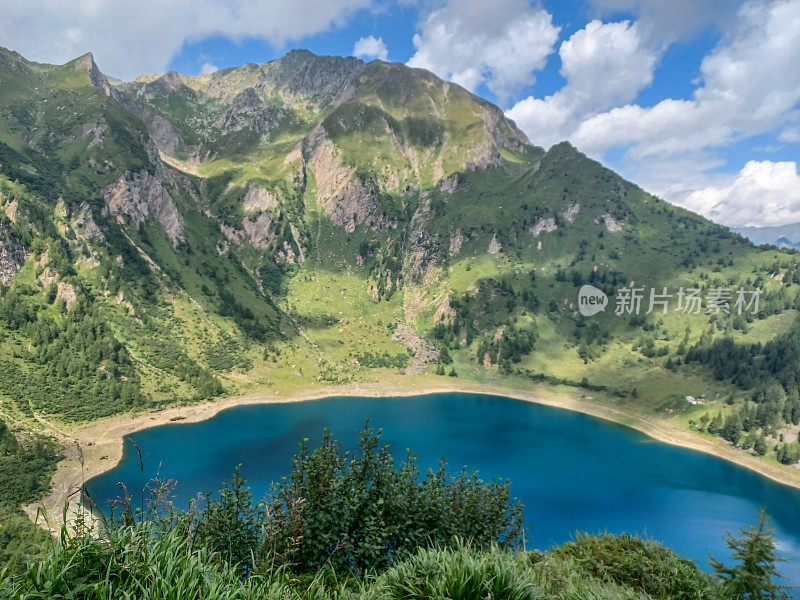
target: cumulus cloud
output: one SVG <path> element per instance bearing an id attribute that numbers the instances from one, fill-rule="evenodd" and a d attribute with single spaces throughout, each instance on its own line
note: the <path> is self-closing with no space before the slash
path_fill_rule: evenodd
<path id="1" fill-rule="evenodd" d="M 377 38 L 371 35 L 367 37 L 363 37 L 356 41 L 353 48 L 353 55 L 360 58 L 376 58 L 385 61 L 388 57 L 388 50 L 382 38 Z"/>
<path id="2" fill-rule="evenodd" d="M 618 107 L 584 121 L 571 137 L 578 144 L 592 153 L 601 154 L 611 147 L 632 144 L 632 154 L 644 157 L 658 153 L 677 153 L 721 146 L 742 138 L 773 130 L 794 117 L 800 97 L 800 62 L 797 58 L 797 50 L 800 46 L 800 0 L 782 0 L 768 5 L 761 3 L 747 5 L 742 10 L 736 27 L 726 35 L 718 47 L 702 60 L 701 70 L 703 82 L 690 100 L 667 99 L 649 108 L 633 105 Z"/>
<path id="3" fill-rule="evenodd" d="M 342 25 L 357 11 L 369 7 L 373 0 L 238 0 L 232 3 L 225 0 L 109 0 L 98 1 L 72 0 L 27 0 L 23 2 L 0 0 L 0 38 L 2 44 L 18 51 L 30 59 L 42 62 L 62 63 L 91 50 L 101 68 L 111 75 L 127 79 L 143 73 L 163 71 L 171 59 L 185 43 L 195 41 L 211 35 L 220 35 L 235 39 L 256 37 L 264 39 L 277 46 Z"/>
<path id="4" fill-rule="evenodd" d="M 719 26 L 723 32 L 719 43 L 702 61 L 696 89 L 689 99 L 667 98 L 648 108 L 633 103 L 639 92 L 650 83 L 659 57 L 671 42 L 688 33 L 673 22 L 676 15 L 686 14 L 684 0 L 591 0 L 604 9 L 637 9 L 640 18 L 634 24 L 593 22 L 561 45 L 562 71 L 567 83 L 551 97 L 524 99 L 507 112 L 535 142 L 546 146 L 565 138 L 590 155 L 602 159 L 611 148 L 624 150 L 615 165 L 626 175 L 662 197 L 701 212 L 725 224 L 757 223 L 759 212 L 784 219 L 797 217 L 790 190 L 796 189 L 796 175 L 790 163 L 751 163 L 734 178 L 718 174 L 724 163 L 723 149 L 757 135 L 774 133 L 777 142 L 794 143 L 800 140 L 800 61 L 796 58 L 800 42 L 800 0 L 753 0 L 745 4 L 710 2 L 697 13 L 699 20 Z M 767 184 L 767 177 L 778 177 L 783 187 L 774 192 Z M 598 54 L 609 62 L 598 62 Z"/>
<path id="5" fill-rule="evenodd" d="M 797 162 L 749 161 L 728 185 L 706 187 L 690 193 L 682 203 L 686 207 L 719 222 L 734 226 L 748 226 L 781 225 L 800 221 L 800 176 L 797 171 Z"/>
<path id="6" fill-rule="evenodd" d="M 407 65 L 428 69 L 445 79 L 454 81 L 473 91 L 483 83 L 503 101 L 516 91 L 535 82 L 535 71 L 543 69 L 558 37 L 560 28 L 553 24 L 552 15 L 527 0 L 497 0 L 490 2 L 479 0 L 449 0 L 445 5 L 429 13 L 421 22 L 413 40 L 415 51 Z"/>
<path id="7" fill-rule="evenodd" d="M 210 62 L 204 62 L 201 67 L 200 72 L 203 74 L 209 74 L 215 72 L 220 69 L 216 65 Z"/>
<path id="8" fill-rule="evenodd" d="M 559 52 L 562 64 L 560 72 L 567 82 L 559 91 L 543 99 L 529 97 L 519 102 L 507 112 L 536 144 L 548 146 L 571 137 L 584 120 L 610 108 L 632 101 L 642 89 L 652 83 L 658 53 L 646 44 L 637 25 L 629 22 L 605 23 L 595 20 L 562 43 Z"/>

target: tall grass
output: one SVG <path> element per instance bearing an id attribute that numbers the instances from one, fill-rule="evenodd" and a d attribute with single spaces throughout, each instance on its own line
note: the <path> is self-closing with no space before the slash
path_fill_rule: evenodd
<path id="1" fill-rule="evenodd" d="M 157 534 L 152 524 L 140 523 L 109 530 L 103 538 L 90 535 L 61 536 L 42 561 L 30 564 L 25 574 L 0 576 L 0 598 L 11 600 L 120 600 L 125 599 L 158 600 L 417 600 L 430 599 L 475 600 L 602 599 L 606 600 L 724 598 L 716 581 L 696 569 L 693 564 L 659 545 L 627 536 L 585 536 L 547 552 L 514 552 L 494 547 L 481 549 L 462 542 L 447 547 L 420 548 L 381 573 L 351 576 L 324 569 L 313 574 L 296 575 L 283 567 L 268 565 L 247 575 L 236 565 L 230 565 L 202 545 L 195 545 L 181 527 Z"/>
<path id="2" fill-rule="evenodd" d="M 463 546 L 457 549 L 420 549 L 417 553 L 396 565 L 378 578 L 364 596 L 375 600 L 387 598 L 408 600 L 438 598 L 457 600 L 488 598 L 499 600 L 536 600 L 544 595 L 532 576 L 530 565 L 523 556 L 501 551 L 496 548 L 485 551 L 475 551 Z"/>
<path id="3" fill-rule="evenodd" d="M 193 546 L 184 532 L 177 529 L 155 536 L 149 524 L 138 524 L 109 531 L 107 537 L 99 538 L 83 535 L 56 542 L 44 560 L 30 564 L 22 576 L 6 578 L 0 585 L 0 597 L 16 600 L 49 599 L 117 600 L 131 598 L 146 600 L 255 600 L 317 598 L 323 586 L 321 575 L 301 586 L 286 573 L 278 569 L 241 578 L 241 570 L 234 565 L 228 565 L 204 546 Z"/>

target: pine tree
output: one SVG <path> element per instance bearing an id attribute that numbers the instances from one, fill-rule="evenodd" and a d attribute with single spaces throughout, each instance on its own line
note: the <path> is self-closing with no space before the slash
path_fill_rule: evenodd
<path id="1" fill-rule="evenodd" d="M 755 432 L 751 432 L 746 436 L 740 445 L 741 448 L 746 450 L 753 449 L 758 439 L 758 434 Z"/>
<path id="2" fill-rule="evenodd" d="M 738 414 L 732 414 L 726 418 L 721 432 L 721 436 L 728 441 L 734 444 L 736 444 L 742 432 L 742 423 Z"/>
<path id="3" fill-rule="evenodd" d="M 768 449 L 766 437 L 763 431 L 759 437 L 756 441 L 754 445 L 754 451 L 759 455 L 763 456 L 767 453 Z"/>
<path id="4" fill-rule="evenodd" d="M 715 435 L 721 431 L 723 422 L 721 414 L 718 414 L 711 420 L 708 426 L 708 433 Z"/>
<path id="5" fill-rule="evenodd" d="M 457 377 L 457 373 L 454 366 L 453 366 L 450 371 L 449 374 L 450 377 Z"/>
<path id="6" fill-rule="evenodd" d="M 777 453 L 777 459 L 780 463 L 790 465 L 800 461 L 800 447 L 795 444 L 784 443 L 779 446 Z"/>
<path id="7" fill-rule="evenodd" d="M 712 557 L 710 563 L 723 582 L 726 597 L 747 600 L 780 600 L 790 598 L 785 592 L 786 587 L 776 583 L 781 577 L 775 563 L 785 561 L 777 555 L 774 531 L 768 527 L 768 517 L 763 506 L 759 512 L 759 518 L 757 526 L 739 530 L 741 535 L 735 536 L 729 532 L 726 537 L 726 544 L 731 550 L 734 559 L 741 563 L 731 567 L 726 566 Z"/>

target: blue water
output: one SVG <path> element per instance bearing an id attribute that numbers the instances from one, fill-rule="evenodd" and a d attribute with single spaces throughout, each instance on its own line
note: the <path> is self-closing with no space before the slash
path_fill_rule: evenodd
<path id="1" fill-rule="evenodd" d="M 726 559 L 729 555 L 723 541 L 724 533 L 755 522 L 759 505 L 765 505 L 773 520 L 781 553 L 790 561 L 780 566 L 792 586 L 800 589 L 800 490 L 782 485 L 713 456 L 657 442 L 633 430 L 581 414 L 495 396 L 453 393 L 403 398 L 334 398 L 300 403 L 245 406 L 226 410 L 201 423 L 174 423 L 145 430 L 126 437 L 122 461 L 116 468 L 89 481 L 89 491 L 101 506 L 120 494 L 117 482 L 123 481 L 133 491 L 154 477 L 177 479 L 176 504 L 185 507 L 198 492 L 215 491 L 239 463 L 256 497 L 267 494 L 271 483 L 290 471 L 291 460 L 304 436 L 313 448 L 326 426 L 347 449 L 356 445 L 357 433 L 367 416 L 399 457 L 409 448 L 417 452 L 422 466 L 434 468 L 444 454 L 453 472 L 465 465 L 478 470 L 483 479 L 498 477 L 512 481 L 512 493 L 524 501 L 530 544 L 541 549 L 570 539 L 576 531 L 640 533 L 655 538 L 707 568 L 709 554 Z M 144 459 L 143 474 L 131 439 L 140 446 Z"/>

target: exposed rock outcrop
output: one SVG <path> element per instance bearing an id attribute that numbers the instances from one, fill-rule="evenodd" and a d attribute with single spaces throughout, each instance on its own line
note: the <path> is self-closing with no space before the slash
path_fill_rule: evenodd
<path id="1" fill-rule="evenodd" d="M 196 95 L 194 91 L 183 83 L 180 75 L 174 71 L 170 71 L 144 84 L 137 92 L 137 96 L 149 101 L 156 99 L 164 99 L 171 95 L 176 94 L 188 99 L 194 99 Z"/>
<path id="2" fill-rule="evenodd" d="M 82 203 L 72 218 L 72 227 L 79 239 L 86 241 L 97 238 L 105 242 L 105 238 L 102 231 L 95 221 L 92 214 L 91 209 L 86 203 Z"/>
<path id="3" fill-rule="evenodd" d="M 435 324 L 441 323 L 446 326 L 452 326 L 457 315 L 455 309 L 453 309 L 450 302 L 451 298 L 450 294 L 448 294 L 436 310 L 433 319 Z"/>
<path id="4" fill-rule="evenodd" d="M 622 222 L 617 220 L 610 214 L 606 213 L 595 219 L 595 224 L 604 224 L 606 228 L 609 232 L 614 232 L 622 230 Z"/>
<path id="5" fill-rule="evenodd" d="M 8 226 L 0 223 L 0 282 L 4 285 L 9 285 L 12 281 L 26 260 L 26 251 L 22 244 L 14 238 L 8 235 Z"/>
<path id="6" fill-rule="evenodd" d="M 104 134 L 107 130 L 107 126 L 104 120 L 100 120 L 96 122 L 83 124 L 83 133 L 84 137 L 92 137 L 86 149 L 90 149 L 94 147 L 102 147 Z"/>
<path id="7" fill-rule="evenodd" d="M 151 112 L 136 111 L 138 114 L 148 122 L 150 134 L 153 141 L 161 150 L 168 154 L 175 154 L 184 148 L 184 140 L 171 123 L 162 116 Z M 194 157 L 190 156 L 190 159 Z"/>
<path id="8" fill-rule="evenodd" d="M 451 194 L 455 192 L 458 186 L 458 174 L 454 174 L 443 179 L 439 182 L 439 186 L 440 191 L 447 194 Z"/>
<path id="9" fill-rule="evenodd" d="M 462 231 L 458 228 L 451 236 L 450 240 L 449 253 L 451 257 L 457 256 L 463 244 L 464 238 Z"/>
<path id="10" fill-rule="evenodd" d="M 124 222 L 124 216 L 139 224 L 153 217 L 161 224 L 174 246 L 184 239 L 184 221 L 167 190 L 163 186 L 161 180 L 147 171 L 140 171 L 135 173 L 127 173 L 114 183 L 103 188 L 102 193 L 108 212 L 117 218 L 118 222 Z"/>
<path id="11" fill-rule="evenodd" d="M 270 226 L 273 220 L 273 214 L 267 211 L 262 212 L 253 220 L 246 218 L 243 221 L 244 238 L 251 246 L 261 249 L 267 249 L 275 236 L 270 230 Z"/>
<path id="12" fill-rule="evenodd" d="M 434 273 L 443 256 L 442 240 L 437 235 L 428 230 L 429 219 L 431 215 L 430 198 L 423 196 L 406 230 L 405 247 L 406 251 L 403 263 L 403 279 L 408 282 L 418 283 L 424 280 L 427 275 Z"/>
<path id="13" fill-rule="evenodd" d="M 414 355 L 406 372 L 413 374 L 418 374 L 423 372 L 425 368 L 425 364 L 437 361 L 439 357 L 439 351 L 434 345 L 424 339 L 414 330 L 403 324 L 398 324 L 393 334 L 392 339 L 400 342 L 412 351 Z"/>
<path id="14" fill-rule="evenodd" d="M 343 164 L 334 143 L 327 138 L 324 128 L 320 125 L 307 136 L 303 144 L 303 155 L 306 162 L 306 168 L 312 170 L 315 176 L 317 201 L 323 206 L 335 225 L 343 227 L 349 232 L 354 231 L 357 226 L 366 222 L 374 212 L 380 196 L 375 185 L 366 183 L 357 177 L 355 167 Z"/>
<path id="15" fill-rule="evenodd" d="M 74 67 L 86 70 L 92 84 L 108 96 L 112 96 L 114 92 L 106 77 L 100 70 L 95 62 L 92 53 L 88 53 L 74 60 Z"/>
<path id="16" fill-rule="evenodd" d="M 68 282 L 59 281 L 57 284 L 56 300 L 63 300 L 67 309 L 71 309 L 77 300 L 77 294 L 74 286 Z"/>
<path id="17" fill-rule="evenodd" d="M 491 167 L 503 165 L 505 161 L 502 157 L 500 150 L 504 148 L 521 151 L 530 143 L 528 139 L 512 122 L 508 121 L 497 107 L 486 105 L 482 107 L 480 116 L 482 120 L 484 134 L 482 143 L 472 149 L 472 155 L 468 160 L 465 166 L 467 170 L 485 169 Z"/>
<path id="18" fill-rule="evenodd" d="M 538 237 L 542 232 L 551 232 L 557 230 L 557 225 L 554 218 L 548 218 L 544 219 L 541 219 L 531 226 L 529 227 L 529 231 L 534 237 Z"/>
<path id="19" fill-rule="evenodd" d="M 268 210 L 274 210 L 278 205 L 278 199 L 274 193 L 267 189 L 251 183 L 248 186 L 243 201 L 243 208 L 246 213 Z"/>
<path id="20" fill-rule="evenodd" d="M 572 223 L 580 210 L 580 205 L 577 201 L 566 208 L 561 215 L 563 219 L 569 223 Z"/>
<path id="21" fill-rule="evenodd" d="M 229 102 L 238 94 L 250 87 L 260 96 L 265 97 L 277 93 L 289 101 L 310 100 L 315 109 L 323 106 L 342 94 L 348 83 L 365 65 L 361 60 L 354 58 L 329 57 L 317 56 L 306 50 L 293 50 L 281 58 L 265 64 L 248 64 L 240 68 L 218 71 L 212 74 L 203 88 L 203 94 Z"/>
<path id="22" fill-rule="evenodd" d="M 229 133 L 244 130 L 253 131 L 261 134 L 265 134 L 278 127 L 284 118 L 293 112 L 287 107 L 266 105 L 254 88 L 246 88 L 235 97 L 230 107 L 225 111 L 212 123 L 213 127 L 219 129 L 224 133 Z"/>

